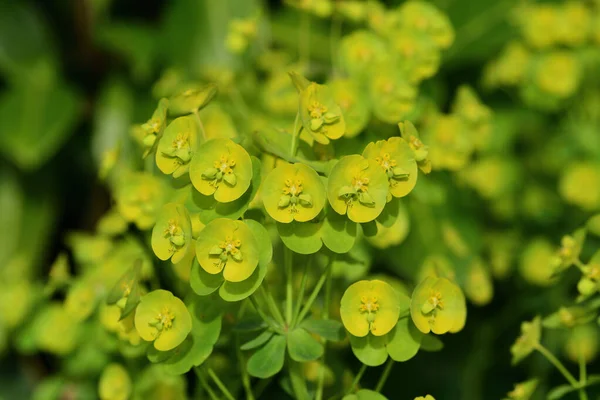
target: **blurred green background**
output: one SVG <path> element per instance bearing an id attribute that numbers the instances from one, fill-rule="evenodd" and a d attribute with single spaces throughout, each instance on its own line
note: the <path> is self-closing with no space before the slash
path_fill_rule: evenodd
<path id="1" fill-rule="evenodd" d="M 262 9 L 270 16 L 272 40 L 282 49 L 296 49 L 298 15 L 278 1 L 242 0 L 0 0 L 0 268 L 34 276 L 45 274 L 55 257 L 65 249 L 65 233 L 74 230 L 92 231 L 98 219 L 112 203 L 108 191 L 97 178 L 102 153 L 127 134 L 132 123 L 144 121 L 156 106 L 150 90 L 165 68 L 176 67 L 195 72 L 221 65 L 237 71 L 248 66 L 244 60 L 233 56 L 223 48 L 228 21 L 238 14 L 247 15 L 251 9 Z M 411 361 L 396 365 L 384 391 L 398 394 L 390 399 L 402 399 L 401 393 L 419 394 L 434 393 L 437 399 L 499 399 L 511 388 L 513 383 L 534 375 L 546 377 L 550 387 L 563 381 L 561 376 L 537 354 L 527 363 L 511 368 L 509 348 L 518 334 L 520 322 L 538 313 L 549 314 L 567 298 L 576 278 L 567 276 L 563 283 L 549 289 L 533 287 L 516 276 L 495 283 L 494 301 L 484 307 L 470 307 L 466 328 L 458 334 L 444 337 L 445 349 L 438 353 L 423 353 Z M 423 85 L 438 93 L 441 109 L 448 109 L 450 96 L 462 83 L 478 87 L 484 65 L 517 33 L 508 24 L 510 11 L 518 4 L 518 0 L 439 0 L 431 2 L 448 14 L 457 33 L 454 45 L 444 54 L 440 74 Z M 34 384 L 53 371 L 55 360 L 46 354 L 25 355 L 10 351 L 0 354 L 0 399 L 27 399 Z M 484 102 L 494 110 L 510 110 L 518 116 L 513 123 L 523 131 L 537 132 L 540 126 L 548 126 L 564 117 L 560 112 L 543 114 L 528 110 L 509 92 L 480 93 Z M 561 236 L 582 224 L 586 215 L 574 207 L 565 207 L 548 222 L 526 222 L 520 226 L 528 237 L 543 233 L 557 242 Z M 321 45 L 329 30 L 328 22 L 316 21 L 311 26 L 311 57 L 329 60 L 329 45 Z M 496 223 L 477 199 L 461 202 L 461 213 L 483 225 Z M 402 272 L 402 268 L 388 254 L 377 261 L 377 270 Z M 364 383 L 374 385 L 381 371 L 374 367 L 367 372 Z M 541 145 L 544 136 L 531 135 L 527 146 Z M 360 363 L 348 352 L 347 363 L 357 370 Z M 598 362 L 588 366 L 590 371 L 598 370 Z M 392 0 L 384 2 L 391 6 L 402 3 Z M 284 395 L 274 391 L 272 399 Z"/>

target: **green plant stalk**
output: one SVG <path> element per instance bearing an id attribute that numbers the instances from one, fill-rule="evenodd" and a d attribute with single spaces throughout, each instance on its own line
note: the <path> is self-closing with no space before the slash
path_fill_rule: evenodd
<path id="1" fill-rule="evenodd" d="M 363 364 L 360 369 L 359 371 L 354 378 L 349 389 L 347 390 L 346 395 L 351 394 L 355 389 L 359 383 L 367 369 L 367 365 Z"/>
<path id="2" fill-rule="evenodd" d="M 277 329 L 277 327 L 273 325 L 271 321 L 261 309 L 260 306 L 254 296 L 256 295 L 252 294 L 249 298 L 260 317 L 269 327 L 275 330 Z"/>
<path id="3" fill-rule="evenodd" d="M 231 394 L 227 388 L 214 372 L 212 368 L 208 368 L 207 372 L 211 378 L 224 395 L 228 400 L 235 400 L 235 399 L 232 394 Z"/>
<path id="4" fill-rule="evenodd" d="M 380 392 L 383 388 L 388 378 L 394 364 L 394 360 L 390 358 L 389 358 L 387 362 L 384 370 L 375 388 L 375 392 Z"/>
<path id="5" fill-rule="evenodd" d="M 255 400 L 252 390 L 250 378 L 245 366 L 244 359 L 240 346 L 240 336 L 238 332 L 234 336 L 235 346 L 237 359 L 238 357 L 239 366 L 242 378 L 242 382 L 246 395 L 246 400 Z M 241 319 L 245 313 L 248 303 L 244 301 L 241 305 L 238 314 L 238 319 Z"/>
<path id="6" fill-rule="evenodd" d="M 290 150 L 290 155 L 292 158 L 296 156 L 295 155 L 297 151 L 299 132 L 298 126 L 300 115 L 300 111 L 299 109 L 296 115 L 292 134 L 292 138 Z"/>
<path id="7" fill-rule="evenodd" d="M 293 316 L 293 255 L 292 251 L 288 248 L 284 246 L 284 260 L 286 279 L 286 298 L 285 319 L 287 326 L 291 327 Z"/>
<path id="8" fill-rule="evenodd" d="M 542 345 L 538 343 L 535 348 L 537 350 L 551 363 L 560 371 L 572 387 L 576 388 L 580 386 L 577 381 L 573 376 L 559 360 L 547 349 Z"/>
<path id="9" fill-rule="evenodd" d="M 313 303 L 316 299 L 327 278 L 329 271 L 331 267 L 331 262 L 330 262 L 316 284 L 307 301 L 301 311 L 298 319 L 298 323 L 301 323 L 310 309 Z"/>
<path id="10" fill-rule="evenodd" d="M 271 293 L 268 289 L 267 285 L 264 283 L 260 286 L 260 290 L 266 301 L 270 311 L 273 317 L 281 326 L 285 326 L 285 322 L 281 313 Z"/>
<path id="11" fill-rule="evenodd" d="M 194 114 L 199 125 L 200 131 L 202 135 L 202 140 L 203 142 L 207 140 L 207 138 L 205 130 L 202 122 L 199 115 L 199 111 L 197 109 L 194 113 Z"/>
<path id="12" fill-rule="evenodd" d="M 303 373 L 299 368 L 300 364 L 288 358 L 288 371 L 292 388 L 296 399 L 299 400 L 305 400 L 309 398 Z"/>
<path id="13" fill-rule="evenodd" d="M 327 351 L 327 340 L 324 340 L 324 350 L 322 358 L 322 364 L 319 370 L 319 374 L 315 400 L 322 400 L 323 396 L 324 385 L 325 375 L 325 364 Z M 328 268 L 325 289 L 325 299 L 324 304 L 323 319 L 325 320 L 329 319 L 329 310 L 331 298 L 331 289 L 332 283 L 331 270 L 332 269 Z"/>
<path id="14" fill-rule="evenodd" d="M 198 377 L 202 386 L 212 400 L 219 400 L 219 398 L 214 392 L 197 366 L 196 368 L 195 366 L 194 371 Z"/>
<path id="15" fill-rule="evenodd" d="M 584 387 L 587 382 L 587 374 L 585 358 L 582 350 L 580 346 L 579 357 L 579 364 L 580 374 L 579 382 L 580 386 L 579 393 L 580 400 L 588 400 L 588 397 Z"/>
<path id="16" fill-rule="evenodd" d="M 291 328 L 295 327 L 297 324 L 306 289 L 306 285 L 308 278 L 308 273 L 310 261 L 313 258 L 309 258 L 309 261 L 305 263 L 303 274 L 299 291 L 295 305 L 294 315 L 292 321 Z"/>

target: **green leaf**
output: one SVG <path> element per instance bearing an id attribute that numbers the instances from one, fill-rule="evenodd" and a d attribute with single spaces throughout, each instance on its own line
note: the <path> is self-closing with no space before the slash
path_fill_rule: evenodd
<path id="1" fill-rule="evenodd" d="M 332 251 L 339 254 L 347 253 L 355 244 L 357 233 L 357 224 L 351 221 L 345 216 L 337 213 L 327 206 L 326 217 L 320 231 L 321 238 L 326 247 Z"/>
<path id="2" fill-rule="evenodd" d="M 437 337 L 432 334 L 428 334 L 423 337 L 421 343 L 421 349 L 425 351 L 432 352 L 436 352 L 442 350 L 444 346 L 442 341 Z"/>
<path id="3" fill-rule="evenodd" d="M 270 263 L 272 259 L 273 253 L 273 248 L 271 238 L 269 233 L 263 225 L 256 221 L 251 219 L 245 219 L 246 226 L 251 230 L 258 244 L 260 257 L 259 262 L 266 265 Z"/>
<path id="4" fill-rule="evenodd" d="M 0 137 L 0 152 L 20 168 L 30 170 L 36 169 L 46 162 L 54 155 L 73 132 L 80 112 L 81 102 L 78 94 L 65 85 L 51 82 L 42 83 L 28 82 L 16 86 L 5 92 L 0 98 L 0 132 L 4 132 Z"/>
<path id="5" fill-rule="evenodd" d="M 195 293 L 201 296 L 205 296 L 217 291 L 224 281 L 222 273 L 216 274 L 210 274 L 203 269 L 199 264 L 196 258 L 194 258 L 190 275 L 190 284 Z"/>
<path id="6" fill-rule="evenodd" d="M 312 361 L 317 359 L 322 356 L 324 349 L 323 345 L 320 343 L 304 329 L 300 328 L 297 328 L 287 334 L 288 353 L 294 361 L 303 362 Z"/>
<path id="7" fill-rule="evenodd" d="M 133 266 L 125 272 L 115 284 L 112 288 L 108 294 L 106 301 L 109 305 L 117 303 L 120 299 L 124 297 L 126 289 L 132 290 L 134 283 L 138 281 L 140 277 L 142 264 L 141 260 L 136 260 Z"/>
<path id="8" fill-rule="evenodd" d="M 268 264 L 260 262 L 258 266 L 249 278 L 240 282 L 233 282 L 225 281 L 219 290 L 219 294 L 223 300 L 230 302 L 240 301 L 252 295 L 258 288 L 264 279 L 268 269 Z"/>
<path id="9" fill-rule="evenodd" d="M 577 391 L 578 389 L 571 386 L 572 385 L 565 384 L 556 387 L 550 390 L 547 395 L 547 400 L 557 400 L 563 397 L 567 394 Z M 587 387 L 598 384 L 600 383 L 600 375 L 590 375 L 587 379 L 586 384 L 581 387 Z"/>
<path id="10" fill-rule="evenodd" d="M 286 338 L 279 335 L 275 335 L 268 341 L 266 345 L 261 348 L 257 351 L 248 359 L 247 366 L 248 373 L 252 376 L 263 379 L 273 376 L 279 372 L 283 367 L 285 357 L 286 343 Z"/>
<path id="11" fill-rule="evenodd" d="M 260 317 L 256 316 L 257 317 L 251 317 L 245 318 L 239 321 L 233 326 L 233 330 L 240 332 L 250 332 L 255 331 L 266 328 L 267 324 Z"/>
<path id="12" fill-rule="evenodd" d="M 336 342 L 344 339 L 345 335 L 345 331 L 343 327 L 342 323 L 336 320 L 326 320 L 306 319 L 299 325 L 308 331 L 308 332 L 316 334 L 327 340 Z"/>
<path id="13" fill-rule="evenodd" d="M 266 330 L 251 340 L 241 345 L 240 348 L 242 350 L 250 350 L 261 346 L 267 342 L 274 334 L 271 330 Z"/>
<path id="14" fill-rule="evenodd" d="M 416 328 L 410 317 L 403 317 L 405 318 L 400 318 L 396 326 L 387 336 L 387 342 L 386 347 L 388 353 L 393 360 L 399 362 L 404 362 L 414 357 L 417 353 L 420 347 L 424 334 Z"/>
<path id="15" fill-rule="evenodd" d="M 400 214 L 400 211 L 403 207 L 401 200 L 396 198 L 392 198 L 392 200 L 386 204 L 385 208 L 382 212 L 376 219 L 380 224 L 387 228 L 391 228 L 394 224 Z"/>
<path id="16" fill-rule="evenodd" d="M 133 284 L 130 294 L 127 296 L 127 300 L 125 304 L 125 307 L 121 310 L 121 314 L 119 320 L 121 321 L 129 315 L 135 310 L 141 299 L 141 295 L 140 284 L 137 279 Z"/>
<path id="17" fill-rule="evenodd" d="M 352 394 L 344 396 L 342 400 L 387 400 L 387 398 L 381 394 L 372 390 L 366 389 L 362 389 L 360 390 L 354 394 Z"/>
<path id="18" fill-rule="evenodd" d="M 276 223 L 277 229 L 281 239 L 286 247 L 299 254 L 313 254 L 320 250 L 323 244 L 320 237 L 319 232 L 323 222 L 315 222 L 311 221 L 307 222 L 297 222 L 295 221 L 287 224 L 283 223 Z"/>
<path id="19" fill-rule="evenodd" d="M 349 334 L 352 350 L 357 359 L 367 366 L 374 367 L 382 365 L 388 359 L 388 353 L 385 346 L 386 338 L 385 336 L 376 336 L 369 334 L 364 337 L 357 337 Z"/>
<path id="20" fill-rule="evenodd" d="M 246 211 L 250 203 L 257 193 L 261 180 L 261 163 L 256 157 L 251 156 L 253 172 L 252 182 L 248 190 L 238 199 L 234 201 L 226 203 L 220 203 L 215 200 L 213 196 L 205 196 L 200 193 L 190 184 L 191 196 L 186 203 L 186 205 L 191 213 L 198 213 L 202 223 L 207 224 L 217 218 L 226 218 L 235 220 L 240 218 Z"/>

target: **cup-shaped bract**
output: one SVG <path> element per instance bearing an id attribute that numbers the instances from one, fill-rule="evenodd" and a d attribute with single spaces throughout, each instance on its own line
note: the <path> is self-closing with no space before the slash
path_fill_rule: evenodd
<path id="1" fill-rule="evenodd" d="M 335 102 L 330 87 L 312 82 L 300 93 L 299 107 L 300 117 L 304 128 L 312 137 L 317 142 L 323 144 L 327 144 L 332 140 L 338 139 L 344 135 L 346 129 L 344 117 L 340 107 Z"/>
<path id="2" fill-rule="evenodd" d="M 243 147 L 228 139 L 215 138 L 200 145 L 190 165 L 190 178 L 195 188 L 202 194 L 206 196 L 214 195 L 215 200 L 221 203 L 231 202 L 242 196 L 249 188 L 252 178 L 252 162 L 249 154 Z"/>
<path id="3" fill-rule="evenodd" d="M 192 326 L 192 318 L 183 301 L 176 297 L 171 292 L 161 289 L 150 292 L 142 297 L 140 303 L 137 307 L 135 314 L 135 327 L 141 338 L 147 341 L 153 341 L 156 349 L 160 351 L 168 351 L 180 345 L 185 339 L 191 330 Z"/>
<path id="4" fill-rule="evenodd" d="M 512 361 L 513 365 L 516 364 L 527 356 L 536 349 L 540 342 L 542 325 L 541 324 L 541 318 L 537 316 L 530 322 L 523 322 L 521 325 L 521 334 L 511 347 Z"/>
<path id="5" fill-rule="evenodd" d="M 538 379 L 532 379 L 527 381 L 515 384 L 514 389 L 507 393 L 507 398 L 503 400 L 529 400 L 535 391 L 537 387 L 538 383 Z"/>
<path id="6" fill-rule="evenodd" d="M 533 60 L 531 67 L 531 71 L 535 87 L 540 90 L 543 94 L 553 96 L 560 99 L 568 98 L 574 94 L 580 86 L 583 74 L 581 63 L 575 54 L 567 51 L 556 51 L 541 55 Z"/>
<path id="7" fill-rule="evenodd" d="M 387 140 L 374 142 L 369 143 L 363 152 L 363 157 L 369 160 L 375 161 L 385 173 L 389 182 L 389 193 L 394 197 L 402 197 L 407 195 L 415 186 L 417 179 L 417 164 L 411 149 L 404 139 L 400 137 L 392 137 Z"/>
<path id="8" fill-rule="evenodd" d="M 162 98 L 159 102 L 157 107 L 153 113 L 152 117 L 145 123 L 137 127 L 132 133 L 137 140 L 141 142 L 142 146 L 146 149 L 146 154 L 155 143 L 158 137 L 160 137 L 166 127 L 167 117 L 167 112 L 169 105 L 167 98 Z"/>
<path id="9" fill-rule="evenodd" d="M 132 381 L 126 369 L 121 364 L 113 363 L 105 367 L 100 378 L 98 389 L 98 395 L 101 400 L 128 400 L 132 391 Z"/>
<path id="10" fill-rule="evenodd" d="M 344 136 L 350 138 L 357 136 L 366 126 L 369 121 L 371 114 L 370 106 L 366 94 L 362 92 L 358 84 L 355 80 L 347 79 L 337 79 L 328 83 L 333 93 L 334 99 L 341 109 L 345 119 L 346 129 Z"/>
<path id="11" fill-rule="evenodd" d="M 197 240 L 196 249 L 196 257 L 201 267 L 209 274 L 218 274 L 222 272 L 225 280 L 231 282 L 240 282 L 249 278 L 257 267 L 259 260 L 259 246 L 250 228 L 242 221 L 238 221 L 222 218 L 217 218 L 205 226 Z"/>
<path id="12" fill-rule="evenodd" d="M 439 115 L 433 118 L 427 128 L 423 133 L 429 145 L 429 157 L 431 160 L 433 168 L 437 169 L 446 169 L 452 171 L 458 171 L 464 169 L 468 163 L 474 150 L 474 145 L 466 125 L 457 115 L 451 114 L 449 115 Z"/>
<path id="13" fill-rule="evenodd" d="M 398 58 L 398 64 L 405 73 L 411 82 L 416 84 L 435 75 L 439 68 L 440 64 L 440 52 L 436 44 L 430 36 L 423 33 L 412 30 L 401 29 L 390 35 L 390 47 Z"/>
<path id="14" fill-rule="evenodd" d="M 464 326 L 466 319 L 466 303 L 464 294 L 456 284 L 445 278 L 441 278 L 428 276 L 414 289 L 411 300 L 410 311 L 412 319 L 418 329 L 422 332 L 428 334 L 430 331 L 436 334 L 443 334 L 449 332 L 454 333 L 460 331 Z"/>
<path id="15" fill-rule="evenodd" d="M 215 84 L 202 85 L 196 84 L 188 84 L 179 88 L 179 92 L 169 98 L 169 115 L 176 116 L 194 113 L 201 109 L 208 104 L 217 93 L 217 88 Z"/>
<path id="16" fill-rule="evenodd" d="M 424 145 L 416 128 L 410 121 L 404 121 L 397 124 L 401 133 L 401 137 L 407 142 L 414 154 L 415 159 L 419 168 L 423 173 L 428 174 L 431 170 L 431 162 L 429 159 L 429 146 Z"/>
<path id="17" fill-rule="evenodd" d="M 449 18 L 437 8 L 428 2 L 420 0 L 411 0 L 404 3 L 398 8 L 399 23 L 403 28 L 425 33 L 431 37 L 440 49 L 445 49 L 451 46 L 454 41 L 455 33 Z"/>
<path id="18" fill-rule="evenodd" d="M 164 261 L 170 259 L 174 265 L 178 263 L 184 258 L 188 249 L 192 242 L 192 228 L 189 214 L 187 210 L 183 205 L 174 203 L 167 203 L 162 209 L 157 218 L 157 221 L 153 229 L 152 234 L 151 245 L 154 252 L 158 258 Z"/>
<path id="19" fill-rule="evenodd" d="M 386 203 L 389 185 L 387 176 L 381 167 L 376 161 L 367 159 L 360 155 L 351 155 L 344 157 L 333 167 L 329 176 L 327 192 L 329 201 L 333 209 L 339 214 L 346 214 L 351 221 L 361 223 L 372 221 L 380 215 Z"/>
<path id="20" fill-rule="evenodd" d="M 198 139 L 199 126 L 195 116 L 184 116 L 175 119 L 165 129 L 158 145 L 155 159 L 158 167 L 164 174 L 172 174 L 174 178 L 178 178 L 188 171 L 190 162 L 198 145 Z"/>
<path id="21" fill-rule="evenodd" d="M 389 58 L 373 66 L 373 71 L 369 76 L 369 95 L 375 117 L 384 122 L 391 124 L 408 117 L 414 110 L 416 105 L 417 91 L 416 87 L 412 84 L 392 58 Z"/>
<path id="22" fill-rule="evenodd" d="M 400 315 L 401 301 L 399 293 L 389 284 L 380 280 L 363 280 L 354 283 L 346 290 L 341 300 L 340 314 L 344 325 L 351 334 L 358 337 L 363 337 L 371 333 L 376 336 L 381 336 L 387 334 L 395 327 Z"/>
<path id="23" fill-rule="evenodd" d="M 311 168 L 303 164 L 297 163 L 295 164 L 281 164 L 274 168 L 266 177 L 262 185 L 261 192 L 264 206 L 268 214 L 278 222 L 289 223 L 293 221 L 304 222 L 314 219 L 324 207 L 327 197 L 325 187 L 317 173 Z"/>
<path id="24" fill-rule="evenodd" d="M 155 222 L 156 214 L 162 205 L 166 194 L 165 186 L 158 178 L 148 173 L 138 172 L 125 175 L 117 184 L 115 191 L 117 209 L 126 221 L 135 223 L 139 229 L 144 230 L 151 228 Z"/>
<path id="25" fill-rule="evenodd" d="M 339 58 L 344 69 L 352 76 L 357 76 L 362 77 L 366 75 L 373 64 L 383 60 L 388 50 L 384 41 L 375 34 L 369 31 L 363 30 L 358 30 L 344 37 L 341 41 Z"/>

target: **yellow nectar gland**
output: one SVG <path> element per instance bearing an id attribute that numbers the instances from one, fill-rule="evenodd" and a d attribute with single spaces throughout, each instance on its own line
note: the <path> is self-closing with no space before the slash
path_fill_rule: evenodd
<path id="1" fill-rule="evenodd" d="M 157 332 L 155 334 L 157 338 L 163 330 L 168 330 L 172 328 L 175 317 L 170 311 L 167 307 L 164 307 L 160 313 L 150 322 L 148 324 L 152 327 L 156 328 Z"/>
<path id="2" fill-rule="evenodd" d="M 210 255 L 218 256 L 218 260 L 213 264 L 222 270 L 228 262 L 230 256 L 237 261 L 242 261 L 243 257 L 241 252 L 239 248 L 241 247 L 242 243 L 240 240 L 235 239 L 231 236 L 226 236 L 225 241 L 221 242 L 218 246 L 210 251 Z"/>
<path id="3" fill-rule="evenodd" d="M 283 195 L 280 200 L 279 204 L 278 204 L 280 208 L 288 208 L 290 213 L 297 213 L 298 211 L 297 206 L 300 202 L 299 197 L 303 191 L 302 181 L 297 179 L 294 182 L 290 179 L 286 179 L 284 188 L 282 189 Z"/>
<path id="4" fill-rule="evenodd" d="M 181 228 L 175 219 L 170 219 L 167 224 L 167 228 L 164 231 L 164 236 L 169 239 L 171 245 L 170 250 L 171 252 L 175 252 L 177 249 L 185 244 L 185 239 L 184 234 Z"/>
<path id="5" fill-rule="evenodd" d="M 432 290 L 429 297 L 426 302 L 422 305 L 421 309 L 422 313 L 427 314 L 431 313 L 431 319 L 435 318 L 435 310 L 438 309 L 443 310 L 444 307 L 442 299 L 442 296 L 440 292 L 436 292 Z"/>
<path id="6" fill-rule="evenodd" d="M 369 178 L 363 177 L 354 177 L 352 181 L 352 185 L 357 192 L 365 192 L 368 190 Z"/>
<path id="7" fill-rule="evenodd" d="M 235 160 L 231 159 L 227 159 L 229 158 L 225 155 L 222 155 L 220 159 L 220 160 L 214 162 L 214 167 L 220 170 L 221 173 L 225 174 L 229 174 L 233 173 L 233 167 L 236 165 Z"/>
<path id="8" fill-rule="evenodd" d="M 328 110 L 327 107 L 323 105 L 319 102 L 318 101 L 314 101 L 308 106 L 308 110 L 312 119 L 321 119 Z"/>
<path id="9" fill-rule="evenodd" d="M 390 171 L 393 168 L 397 166 L 396 160 L 391 159 L 391 157 L 389 153 L 385 153 L 382 157 L 378 157 L 375 159 L 377 163 L 379 163 L 386 172 Z"/>
<path id="10" fill-rule="evenodd" d="M 361 304 L 359 307 L 360 313 L 366 313 L 366 317 L 369 324 L 369 330 L 373 332 L 376 330 L 375 323 L 375 314 L 379 308 L 378 300 L 376 296 L 366 297 L 368 296 L 361 296 Z"/>

